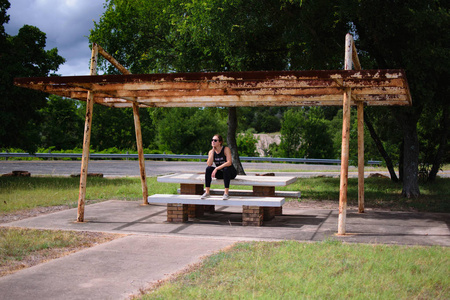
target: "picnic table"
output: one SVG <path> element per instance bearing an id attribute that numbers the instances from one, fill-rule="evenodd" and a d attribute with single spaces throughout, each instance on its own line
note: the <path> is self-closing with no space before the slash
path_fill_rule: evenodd
<path id="1" fill-rule="evenodd" d="M 239 185 L 252 186 L 252 191 L 239 191 L 246 196 L 233 196 L 232 190 L 230 189 L 231 200 L 223 200 L 219 197 L 212 196 L 205 200 L 200 199 L 200 195 L 204 192 L 205 175 L 201 173 L 177 173 L 158 177 L 156 181 L 167 183 L 176 183 L 180 184 L 180 195 L 153 195 L 148 197 L 148 203 L 167 203 L 168 207 L 168 222 L 186 222 L 189 217 L 193 218 L 203 216 L 205 211 L 211 213 L 215 211 L 215 205 L 239 206 L 243 206 L 243 225 L 254 225 L 258 226 L 262 225 L 263 220 L 267 221 L 271 219 L 276 215 L 282 215 L 282 206 L 286 200 L 282 197 L 277 197 L 275 187 L 286 186 L 293 183 L 298 179 L 294 176 L 255 176 L 239 175 L 234 179 L 231 180 L 231 185 Z M 223 180 L 217 179 L 212 181 L 212 185 L 223 185 Z M 177 205 L 175 209 L 173 205 Z"/>

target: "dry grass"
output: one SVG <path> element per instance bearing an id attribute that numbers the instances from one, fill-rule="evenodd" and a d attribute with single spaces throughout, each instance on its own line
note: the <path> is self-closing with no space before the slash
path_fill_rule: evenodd
<path id="1" fill-rule="evenodd" d="M 0 227 L 0 277 L 10 274 L 22 269 L 34 266 L 41 263 L 54 259 L 65 256 L 84 249 L 122 237 L 125 235 L 93 232 L 58 231 Z"/>

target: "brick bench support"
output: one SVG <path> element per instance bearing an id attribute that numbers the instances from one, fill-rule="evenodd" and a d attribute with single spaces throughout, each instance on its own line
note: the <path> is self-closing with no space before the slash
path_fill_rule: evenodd
<path id="1" fill-rule="evenodd" d="M 167 220 L 168 222 L 177 223 L 183 223 L 188 221 L 188 206 L 187 204 L 169 203 L 167 205 Z"/>
<path id="2" fill-rule="evenodd" d="M 242 225 L 245 226 L 261 226 L 263 223 L 263 219 L 264 211 L 263 207 L 255 206 L 245 206 L 244 204 L 243 208 L 242 219 Z"/>

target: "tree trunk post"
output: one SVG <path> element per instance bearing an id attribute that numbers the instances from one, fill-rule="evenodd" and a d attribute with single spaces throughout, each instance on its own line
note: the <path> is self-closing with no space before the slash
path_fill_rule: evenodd
<path id="1" fill-rule="evenodd" d="M 86 112 L 83 145 L 80 179 L 79 194 L 78 205 L 77 218 L 77 222 L 84 222 L 84 210 L 85 204 L 86 188 L 90 147 L 91 130 L 93 113 L 94 99 L 94 93 L 89 90 L 87 98 Z M 98 51 L 97 44 L 94 43 L 92 47 L 91 61 L 90 70 L 90 75 L 97 75 L 97 65 Z"/>
<path id="2" fill-rule="evenodd" d="M 364 161 L 365 163 L 364 156 L 364 102 L 357 102 L 357 112 L 358 134 L 358 213 L 364 213 Z"/>
<path id="3" fill-rule="evenodd" d="M 418 197 L 420 193 L 418 182 L 418 168 L 419 146 L 417 131 L 417 121 L 415 122 L 411 121 L 412 118 L 406 118 L 405 116 L 404 120 L 409 120 L 403 123 L 404 138 L 403 149 L 403 161 L 408 163 L 403 163 L 403 186 L 402 195 L 408 198 L 414 197 Z"/>
<path id="4" fill-rule="evenodd" d="M 348 176 L 349 154 L 350 123 L 350 114 L 351 92 L 351 88 L 346 88 L 343 97 L 343 117 L 342 134 L 341 157 L 340 189 L 339 204 L 338 231 L 338 235 L 344 235 L 346 232 L 346 221 L 347 199 Z M 345 70 L 352 70 L 353 39 L 351 35 L 347 33 L 345 43 L 345 57 L 344 66 Z"/>
<path id="5" fill-rule="evenodd" d="M 138 153 L 139 163 L 141 182 L 143 197 L 143 203 L 144 205 L 148 204 L 148 189 L 146 181 L 145 160 L 144 155 L 142 138 L 141 125 L 139 113 L 139 106 L 135 101 L 133 104 L 133 111 L 135 128 L 136 138 L 136 142 Z"/>
<path id="6" fill-rule="evenodd" d="M 239 156 L 237 144 L 236 140 L 237 122 L 237 108 L 235 107 L 229 107 L 228 110 L 228 124 L 227 141 L 231 151 L 233 164 L 235 167 L 239 175 L 245 175 L 245 172 L 242 166 Z"/>

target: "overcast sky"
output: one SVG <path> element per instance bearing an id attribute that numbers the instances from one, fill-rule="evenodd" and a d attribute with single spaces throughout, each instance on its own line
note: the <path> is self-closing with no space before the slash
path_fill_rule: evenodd
<path id="1" fill-rule="evenodd" d="M 19 29 L 26 24 L 38 27 L 42 32 L 46 33 L 47 40 L 46 49 L 58 48 L 58 54 L 66 59 L 65 64 L 60 66 L 59 70 L 56 73 L 66 76 L 79 75 L 89 75 L 89 70 L 90 50 L 87 36 L 94 25 L 93 20 L 98 21 L 105 10 L 103 9 L 104 0 L 9 0 L 11 6 L 7 13 L 10 17 L 9 23 L 4 25 L 6 32 L 10 35 L 17 35 Z"/>

